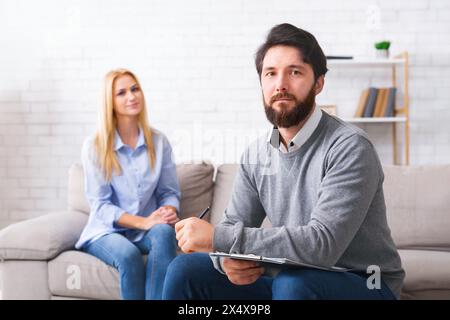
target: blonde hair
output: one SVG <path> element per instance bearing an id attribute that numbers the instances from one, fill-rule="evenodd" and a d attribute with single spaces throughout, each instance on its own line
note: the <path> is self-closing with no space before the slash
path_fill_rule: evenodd
<path id="1" fill-rule="evenodd" d="M 116 69 L 107 73 L 104 79 L 104 83 L 102 95 L 102 103 L 99 115 L 97 131 L 94 138 L 94 147 L 97 157 L 98 163 L 106 180 L 111 181 L 113 173 L 120 175 L 123 173 L 114 149 L 115 141 L 115 135 L 117 124 L 117 119 L 114 110 L 114 95 L 113 93 L 115 82 L 118 78 L 125 75 L 129 75 L 136 81 L 137 85 L 141 88 L 140 84 L 137 78 L 131 71 L 124 69 Z M 153 132 L 149 125 L 147 118 L 147 114 L 144 95 L 142 91 L 143 103 L 143 107 L 138 117 L 138 123 L 143 133 L 147 146 L 149 161 L 152 168 L 154 167 L 156 157 L 153 142 Z"/>

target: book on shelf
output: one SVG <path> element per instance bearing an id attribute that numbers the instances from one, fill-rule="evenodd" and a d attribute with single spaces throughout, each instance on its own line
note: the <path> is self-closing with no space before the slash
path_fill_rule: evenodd
<path id="1" fill-rule="evenodd" d="M 363 117 L 365 108 L 369 94 L 369 88 L 363 90 L 361 94 L 360 98 L 355 115 L 355 117 L 360 118 L 358 117 Z"/>
<path id="2" fill-rule="evenodd" d="M 387 98 L 388 88 L 378 88 L 378 92 L 377 99 L 375 105 L 374 114 L 373 112 L 373 117 L 383 117 L 384 115 L 384 107 L 387 100 Z"/>
<path id="3" fill-rule="evenodd" d="M 376 102 L 378 94 L 378 89 L 370 86 L 367 101 L 365 106 L 364 111 L 363 117 L 372 117 L 374 112 Z"/>
<path id="4" fill-rule="evenodd" d="M 387 100 L 386 109 L 384 115 L 386 117 L 393 117 L 395 116 L 396 98 L 397 87 L 393 87 L 388 89 L 390 90 L 389 91 Z"/>
<path id="5" fill-rule="evenodd" d="M 395 104 L 397 88 L 393 87 L 389 88 L 379 88 L 371 87 L 362 91 L 355 113 L 355 117 L 395 117 Z"/>

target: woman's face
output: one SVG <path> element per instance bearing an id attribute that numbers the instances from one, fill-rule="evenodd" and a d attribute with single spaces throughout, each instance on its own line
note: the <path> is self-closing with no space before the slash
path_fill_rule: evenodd
<path id="1" fill-rule="evenodd" d="M 118 77 L 115 82 L 113 90 L 114 100 L 114 110 L 117 117 L 124 116 L 135 116 L 139 115 L 142 110 L 143 106 L 143 95 L 141 89 L 138 85 L 134 78 L 129 75 L 124 75 Z"/>

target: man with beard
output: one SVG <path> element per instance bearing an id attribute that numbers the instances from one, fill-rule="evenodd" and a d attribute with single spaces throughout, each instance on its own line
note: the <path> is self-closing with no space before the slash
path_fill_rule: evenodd
<path id="1" fill-rule="evenodd" d="M 395 299 L 399 297 L 404 276 L 400 258 L 393 242 L 387 222 L 382 186 L 384 177 L 377 153 L 365 133 L 357 128 L 323 112 L 315 105 L 315 98 L 322 90 L 327 69 L 325 55 L 313 35 L 290 24 L 280 24 L 271 29 L 265 42 L 257 52 L 255 61 L 261 85 L 266 115 L 273 127 L 267 136 L 262 137 L 248 147 L 244 154 L 235 180 L 231 199 L 222 221 L 214 227 L 206 221 L 196 218 L 185 219 L 176 224 L 178 244 L 186 255 L 180 255 L 171 264 L 167 272 L 163 293 L 164 299 Z M 211 259 L 207 253 L 213 251 L 286 258 L 304 263 L 328 268 L 334 266 L 349 268 L 348 272 L 335 272 L 313 268 L 283 268 L 276 273 L 268 272 L 257 262 L 215 257 Z M 370 270 L 378 270 L 379 281 L 372 282 Z M 270 220 L 272 227 L 260 228 L 265 216 Z"/>

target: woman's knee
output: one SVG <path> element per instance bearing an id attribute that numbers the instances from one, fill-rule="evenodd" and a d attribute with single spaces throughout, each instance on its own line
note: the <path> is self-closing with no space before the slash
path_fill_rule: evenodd
<path id="1" fill-rule="evenodd" d="M 125 250 L 124 250 L 118 255 L 116 259 L 117 266 L 120 270 L 120 268 L 133 269 L 140 269 L 144 267 L 144 260 L 140 251 L 137 247 L 133 246 L 134 247 L 129 247 Z"/>
<path id="2" fill-rule="evenodd" d="M 161 224 L 157 224 L 152 227 L 149 232 L 147 232 L 146 236 L 158 238 L 158 239 L 163 238 L 175 239 L 175 232 L 174 227 L 168 224 L 163 223 Z"/>
<path id="3" fill-rule="evenodd" d="M 82 250 L 96 257 L 106 263 L 118 269 L 121 267 L 125 267 L 128 265 L 134 266 L 135 265 L 143 264 L 143 258 L 138 248 L 126 238 L 119 234 L 113 233 L 100 238 Z"/>

